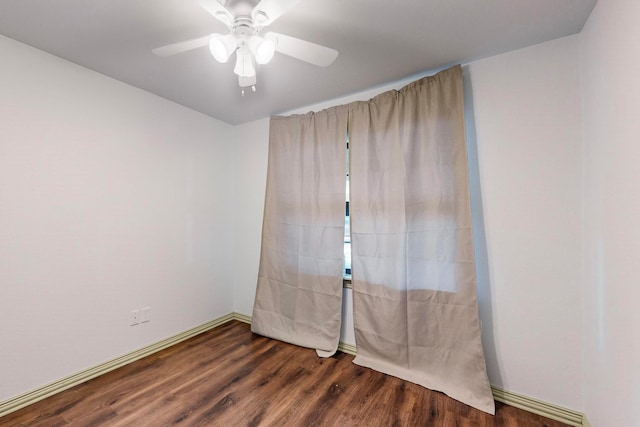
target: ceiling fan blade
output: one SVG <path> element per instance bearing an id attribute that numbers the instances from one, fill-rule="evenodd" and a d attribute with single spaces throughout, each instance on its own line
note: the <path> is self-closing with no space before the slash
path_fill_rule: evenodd
<path id="1" fill-rule="evenodd" d="M 254 8 L 251 14 L 253 19 L 256 24 L 262 27 L 269 25 L 277 19 L 284 13 L 298 4 L 301 0 L 261 0 Z"/>
<path id="2" fill-rule="evenodd" d="M 217 0 L 201 0 L 199 3 L 201 7 L 211 14 L 215 18 L 219 20 L 224 23 L 228 27 L 232 27 L 234 19 L 232 14 Z"/>
<path id="3" fill-rule="evenodd" d="M 151 51 L 155 54 L 162 57 L 166 57 L 178 54 L 201 47 L 208 45 L 211 37 L 210 35 L 206 36 L 181 42 L 171 44 L 154 49 Z"/>
<path id="4" fill-rule="evenodd" d="M 307 41 L 293 37 L 273 32 L 269 32 L 263 36 L 267 39 L 273 40 L 276 44 L 276 51 L 320 67 L 326 67 L 332 64 L 338 56 L 338 51 Z"/>

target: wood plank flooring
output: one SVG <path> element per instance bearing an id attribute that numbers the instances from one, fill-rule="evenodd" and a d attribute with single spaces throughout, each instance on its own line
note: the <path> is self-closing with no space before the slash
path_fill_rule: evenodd
<path id="1" fill-rule="evenodd" d="M 319 359 L 313 350 L 301 348 L 252 334 L 249 325 L 233 321 L 217 328 L 1 418 L 1 426 L 232 426 L 487 426 L 559 427 L 563 424 L 498 403 L 496 416 L 491 416 L 462 404 L 440 393 L 352 364 L 353 356 L 342 353 L 327 359 Z"/>

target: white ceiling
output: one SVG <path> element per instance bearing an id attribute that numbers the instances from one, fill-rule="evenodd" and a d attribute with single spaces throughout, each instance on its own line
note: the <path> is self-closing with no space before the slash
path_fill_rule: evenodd
<path id="1" fill-rule="evenodd" d="M 580 32 L 597 0 L 411 0 L 389 1 L 367 0 L 304 0 L 273 23 L 268 29 L 337 49 L 341 54 L 329 68 L 319 68 L 278 53 L 271 62 L 258 68 L 257 91 L 241 96 L 232 61 L 226 64 L 216 63 L 206 47 L 167 58 L 156 57 L 150 50 L 164 45 L 217 32 L 226 33 L 225 26 L 201 8 L 195 0 L 0 0 L 0 34 L 43 50 L 231 124 L 238 124 L 345 95 L 454 63 L 462 63 Z"/>

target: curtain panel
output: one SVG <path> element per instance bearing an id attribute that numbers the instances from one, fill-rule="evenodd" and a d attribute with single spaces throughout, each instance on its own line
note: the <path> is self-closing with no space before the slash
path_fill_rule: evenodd
<path id="1" fill-rule="evenodd" d="M 399 91 L 386 92 L 368 101 L 350 104 L 350 198 L 353 296 L 357 355 L 355 363 L 443 392 L 457 400 L 492 414 L 495 410 L 481 341 L 477 302 L 463 106 L 462 75 L 460 65 L 407 85 Z"/>
<path id="2" fill-rule="evenodd" d="M 344 234 L 346 141 L 348 113 L 347 107 L 336 107 L 316 113 L 271 118 L 267 180 L 259 274 L 252 321 L 252 332 L 294 344 L 315 349 L 320 356 L 327 357 L 335 353 L 339 342 L 342 307 L 343 239 Z"/>

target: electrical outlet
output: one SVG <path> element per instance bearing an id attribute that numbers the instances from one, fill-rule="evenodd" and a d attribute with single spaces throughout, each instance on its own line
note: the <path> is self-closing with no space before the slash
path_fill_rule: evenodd
<path id="1" fill-rule="evenodd" d="M 150 312 L 151 308 L 149 307 L 143 307 L 140 312 L 140 323 L 146 323 L 150 321 Z"/>
<path id="2" fill-rule="evenodd" d="M 139 325 L 140 311 L 136 309 L 131 312 L 131 326 Z"/>

